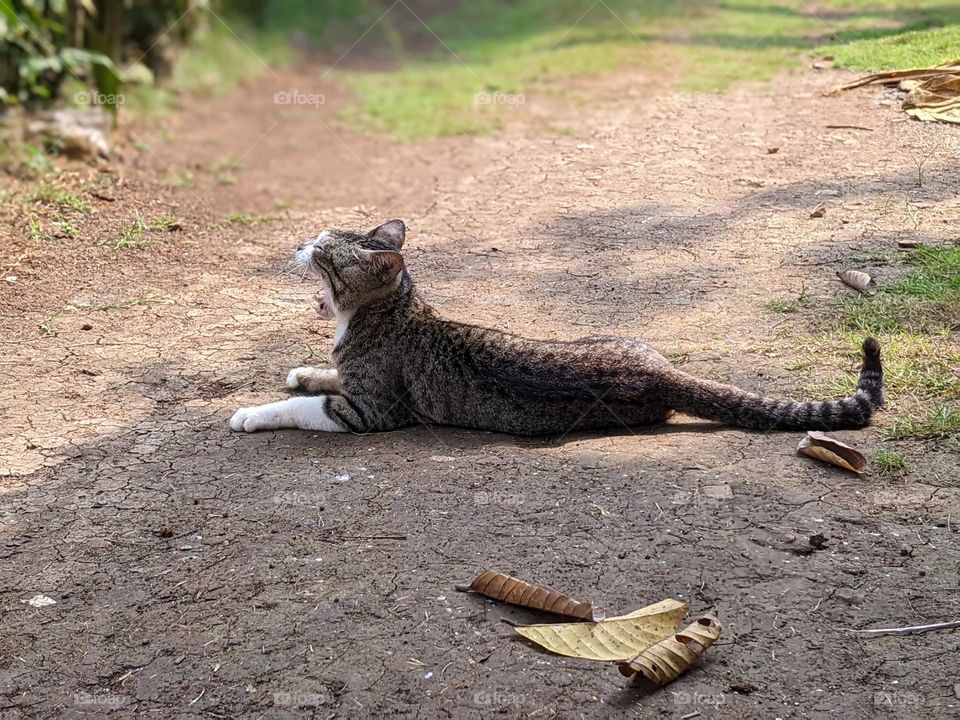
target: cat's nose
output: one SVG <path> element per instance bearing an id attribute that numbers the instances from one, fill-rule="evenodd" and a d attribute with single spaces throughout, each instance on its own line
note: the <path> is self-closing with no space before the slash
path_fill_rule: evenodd
<path id="1" fill-rule="evenodd" d="M 306 240 L 308 241 L 303 241 L 298 244 L 297 249 L 298 252 L 301 251 L 313 242 L 312 240 Z"/>

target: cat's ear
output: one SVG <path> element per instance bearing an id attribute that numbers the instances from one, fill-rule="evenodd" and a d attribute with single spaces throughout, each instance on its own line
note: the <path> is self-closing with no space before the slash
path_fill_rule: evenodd
<path id="1" fill-rule="evenodd" d="M 399 252 L 391 251 L 383 251 L 361 250 L 361 257 L 372 265 L 377 276 L 386 284 L 393 281 L 403 270 L 405 266 L 403 258 Z"/>
<path id="2" fill-rule="evenodd" d="M 388 244 L 397 250 L 401 249 L 405 238 L 405 233 L 406 229 L 403 221 L 398 219 L 393 219 L 368 232 L 367 237 L 373 239 L 379 240 Z"/>

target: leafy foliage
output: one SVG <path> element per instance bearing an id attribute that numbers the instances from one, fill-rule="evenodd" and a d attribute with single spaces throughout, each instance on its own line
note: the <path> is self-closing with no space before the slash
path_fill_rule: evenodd
<path id="1" fill-rule="evenodd" d="M 0 4 L 0 103 L 33 105 L 42 104 L 57 97 L 65 81 L 72 78 L 93 89 L 106 99 L 100 103 L 115 112 L 122 75 L 119 65 L 125 61 L 143 59 L 149 65 L 163 66 L 162 56 L 172 30 L 174 37 L 186 37 L 203 17 L 203 12 L 189 12 L 191 7 L 205 7 L 206 3 L 191 3 L 187 0 L 163 0 L 124 2 L 120 0 L 3 0 Z"/>

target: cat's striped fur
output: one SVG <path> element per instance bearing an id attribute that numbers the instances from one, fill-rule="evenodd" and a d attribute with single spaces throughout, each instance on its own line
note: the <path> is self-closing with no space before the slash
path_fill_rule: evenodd
<path id="1" fill-rule="evenodd" d="M 871 338 L 863 344 L 864 359 L 858 387 L 850 397 L 822 402 L 788 402 L 761 397 L 728 385 L 698 378 L 673 367 L 664 357 L 641 342 L 617 338 L 590 338 L 571 342 L 537 341 L 441 318 L 416 291 L 399 252 L 406 232 L 402 221 L 391 221 L 365 235 L 329 230 L 298 250 L 299 259 L 319 276 L 325 290 L 314 303 L 321 317 L 337 317 L 338 329 L 332 357 L 337 369 L 297 368 L 288 374 L 289 387 L 318 395 L 238 410 L 231 421 L 233 429 L 250 431 L 293 426 L 313 430 L 363 432 L 388 430 L 418 422 L 443 424 L 528 435 L 562 434 L 571 430 L 629 427 L 663 421 L 676 411 L 738 427 L 760 430 L 825 430 L 864 427 L 884 400 L 879 344 Z"/>

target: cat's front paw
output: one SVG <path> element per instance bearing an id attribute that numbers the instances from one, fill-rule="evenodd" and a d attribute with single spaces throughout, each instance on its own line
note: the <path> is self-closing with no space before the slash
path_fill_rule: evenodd
<path id="1" fill-rule="evenodd" d="M 286 386 L 292 390 L 303 389 L 303 380 L 313 368 L 307 367 L 296 367 L 289 371 L 286 380 Z"/>
<path id="2" fill-rule="evenodd" d="M 266 406 L 239 408 L 230 419 L 230 426 L 233 431 L 242 432 L 254 432 L 262 430 L 274 430 L 281 427 L 280 417 L 276 411 L 268 410 Z"/>

